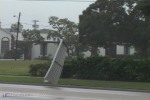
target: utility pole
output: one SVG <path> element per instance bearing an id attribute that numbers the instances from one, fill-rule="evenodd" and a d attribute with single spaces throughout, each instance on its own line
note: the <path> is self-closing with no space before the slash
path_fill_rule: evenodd
<path id="1" fill-rule="evenodd" d="M 19 31 L 20 21 L 21 12 L 19 12 L 19 15 L 17 25 L 17 30 L 16 43 L 15 56 L 15 62 L 17 59 L 17 55 L 18 43 L 18 35 Z"/>
<path id="2" fill-rule="evenodd" d="M 39 25 L 37 25 L 37 22 L 40 22 L 37 20 L 33 20 L 33 24 L 34 23 L 32 26 L 35 31 L 37 28 L 39 28 Z"/>

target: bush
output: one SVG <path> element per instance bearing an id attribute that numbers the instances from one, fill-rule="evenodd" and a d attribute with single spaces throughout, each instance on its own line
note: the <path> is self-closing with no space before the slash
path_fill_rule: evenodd
<path id="1" fill-rule="evenodd" d="M 76 77 L 77 69 L 76 64 L 77 66 L 77 61 L 75 60 L 66 60 L 64 64 L 61 76 L 63 78 L 75 78 Z"/>
<path id="2" fill-rule="evenodd" d="M 4 55 L 4 59 L 14 59 L 16 56 L 16 59 L 22 58 L 21 57 L 23 53 L 21 50 L 17 50 L 17 55 L 15 51 L 16 50 L 9 50 L 11 51 L 6 51 Z"/>
<path id="3" fill-rule="evenodd" d="M 89 57 L 87 58 L 80 58 L 78 62 L 78 70 L 77 74 L 78 78 L 87 79 L 102 79 L 106 80 L 112 78 L 110 77 L 111 75 L 111 67 L 110 69 L 111 65 L 110 67 L 111 63 L 111 60 L 105 57 Z"/>
<path id="4" fill-rule="evenodd" d="M 44 63 L 40 64 L 33 64 L 35 65 L 32 64 L 28 67 L 30 67 L 29 70 L 30 68 L 29 73 L 31 76 L 41 76 L 41 77 L 45 76 L 45 75 L 48 70 L 50 66 L 50 63 Z M 70 61 L 66 60 L 64 65 L 63 68 L 62 72 L 61 77 L 66 78 L 70 78 L 74 77 L 74 75 L 76 72 L 77 71 L 75 66 L 74 65 L 76 64 L 73 64 L 77 62 L 72 60 L 73 61 Z"/>
<path id="5" fill-rule="evenodd" d="M 51 60 L 51 55 L 47 56 L 40 56 L 37 58 L 35 59 L 40 60 Z"/>
<path id="6" fill-rule="evenodd" d="M 29 72 L 30 75 L 33 76 L 39 76 L 43 77 L 46 73 L 50 65 L 50 63 L 39 63 L 41 64 L 37 64 L 33 65 L 32 63 L 29 67 L 30 67 Z"/>
<path id="7" fill-rule="evenodd" d="M 106 80 L 111 80 L 128 81 L 137 81 L 146 82 L 150 82 L 150 60 L 147 59 L 143 60 L 123 59 L 125 58 L 115 59 L 113 59 L 105 57 L 91 57 L 87 58 L 80 58 L 78 61 L 78 65 L 77 63 L 78 68 L 77 73 L 77 78 L 84 79 L 89 79 Z"/>
<path id="8" fill-rule="evenodd" d="M 150 60 L 147 59 L 143 60 L 124 59 L 123 58 L 119 59 L 113 59 L 105 57 L 90 57 L 86 58 L 80 58 L 77 60 L 66 60 L 64 66 L 63 65 L 63 70 L 61 76 L 61 77 L 65 78 L 69 78 L 88 79 L 105 80 L 109 80 L 126 81 L 135 81 L 146 82 L 150 82 Z M 45 63 L 45 64 L 30 65 L 30 74 L 34 76 L 44 76 L 46 73 L 48 69 L 50 64 Z"/>

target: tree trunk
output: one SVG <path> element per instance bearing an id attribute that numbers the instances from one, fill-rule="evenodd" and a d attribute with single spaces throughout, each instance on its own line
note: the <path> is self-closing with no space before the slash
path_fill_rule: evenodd
<path id="1" fill-rule="evenodd" d="M 125 44 L 124 47 L 124 55 L 130 55 L 130 46 L 127 44 Z"/>
<path id="2" fill-rule="evenodd" d="M 90 49 L 91 55 L 92 56 L 98 56 L 99 55 L 98 52 L 98 46 L 94 46 Z"/>
<path id="3" fill-rule="evenodd" d="M 144 44 L 146 45 L 136 47 L 137 55 L 139 58 L 148 58 L 148 53 L 149 49 L 148 51 L 148 45 Z"/>
<path id="4" fill-rule="evenodd" d="M 140 55 L 141 58 L 148 58 L 148 48 L 145 46 L 141 48 Z"/>
<path id="5" fill-rule="evenodd" d="M 114 45 L 109 45 L 109 47 L 106 47 L 105 50 L 105 55 L 108 56 L 112 57 L 116 56 L 116 44 Z"/>

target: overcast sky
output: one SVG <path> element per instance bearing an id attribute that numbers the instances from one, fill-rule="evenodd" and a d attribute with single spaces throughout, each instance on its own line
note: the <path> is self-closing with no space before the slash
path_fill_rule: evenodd
<path id="1" fill-rule="evenodd" d="M 49 28 L 48 19 L 51 16 L 56 16 L 60 18 L 68 18 L 68 19 L 77 23 L 79 23 L 79 15 L 83 13 L 81 12 L 86 9 L 89 5 L 93 3 L 94 2 L 80 2 L 58 1 L 30 1 L 12 0 L 0 0 L 0 20 L 2 23 L 2 28 L 8 28 L 10 27 L 12 23 L 16 23 L 17 22 L 17 18 L 13 17 L 14 15 L 18 16 L 20 11 L 21 13 L 21 17 L 20 22 L 23 23 L 25 29 L 26 28 L 32 28 L 31 24 L 33 24 L 32 20 L 38 20 L 41 22 L 37 23 L 40 25 L 40 28 Z M 97 1 L 95 0 L 86 0 L 89 1 Z M 81 0 L 83 1 L 85 0 Z"/>

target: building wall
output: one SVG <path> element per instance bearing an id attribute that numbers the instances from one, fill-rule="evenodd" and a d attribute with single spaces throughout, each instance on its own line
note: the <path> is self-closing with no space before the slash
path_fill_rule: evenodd
<path id="1" fill-rule="evenodd" d="M 53 58 L 57 49 L 58 45 L 59 44 L 53 43 L 47 43 L 47 51 L 46 56 L 51 56 L 49 57 Z M 41 44 L 36 44 L 38 45 L 33 44 L 32 53 L 32 59 L 34 59 L 38 58 L 42 56 L 41 53 Z"/>
<path id="2" fill-rule="evenodd" d="M 117 52 L 116 50 L 117 55 L 124 55 L 124 47 L 125 49 L 124 45 L 117 45 Z M 135 51 L 135 49 L 132 45 L 130 48 L 129 46 L 129 55 L 134 55 Z"/>
<path id="3" fill-rule="evenodd" d="M 103 48 L 98 48 L 99 50 L 99 55 L 101 56 L 105 56 L 105 49 Z M 91 54 L 91 52 L 89 51 L 85 51 L 87 52 L 83 52 L 84 56 L 85 57 L 89 57 Z"/>
<path id="4" fill-rule="evenodd" d="M 116 54 L 119 55 L 123 55 L 124 53 L 124 46 L 122 45 L 117 45 L 116 49 L 117 48 Z"/>
<path id="5" fill-rule="evenodd" d="M 40 44 L 33 44 L 32 50 L 32 54 L 31 59 L 34 59 L 40 57 Z"/>
<path id="6" fill-rule="evenodd" d="M 116 48 L 116 55 L 124 55 L 124 45 L 117 45 Z M 105 56 L 106 54 L 105 55 L 106 52 L 104 48 L 98 48 L 100 52 L 99 55 L 101 56 Z M 135 48 L 131 46 L 130 48 L 129 46 L 129 55 L 134 55 L 135 51 Z M 91 54 L 91 52 L 89 51 L 85 51 L 87 52 L 83 52 L 84 56 L 85 57 L 89 57 Z"/>
<path id="7" fill-rule="evenodd" d="M 47 43 L 47 48 L 46 52 L 47 50 L 46 56 L 51 56 L 49 57 L 53 58 L 57 49 L 58 45 L 57 43 Z M 41 44 L 33 44 L 32 53 L 32 59 L 35 59 L 40 57 L 44 55 L 41 54 Z M 122 45 L 117 45 L 116 48 L 116 55 L 124 55 L 124 46 Z M 99 53 L 100 56 L 105 56 L 105 49 L 103 48 L 98 48 L 100 52 Z M 89 57 L 91 54 L 91 52 L 89 51 L 85 51 L 87 52 L 83 52 L 84 56 L 85 57 Z M 133 55 L 135 53 L 135 49 L 132 47 L 130 47 L 130 55 Z"/>
<path id="8" fill-rule="evenodd" d="M 58 45 L 57 43 L 48 43 L 48 48 L 47 46 L 48 51 L 47 49 L 48 56 L 49 55 L 53 58 L 57 49 Z"/>
<path id="9" fill-rule="evenodd" d="M 4 37 L 9 39 L 9 51 L 11 48 L 11 35 L 8 33 L 0 29 L 0 54 L 2 54 L 1 49 L 1 43 L 3 42 L 1 42 Z"/>

